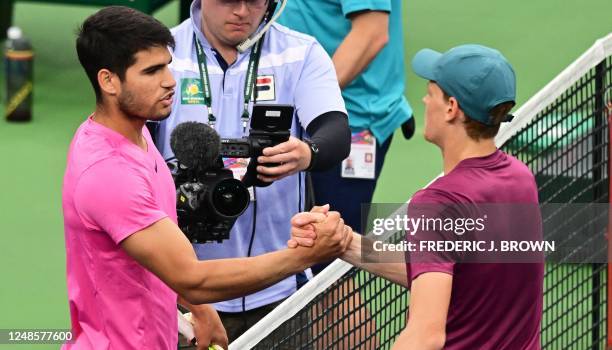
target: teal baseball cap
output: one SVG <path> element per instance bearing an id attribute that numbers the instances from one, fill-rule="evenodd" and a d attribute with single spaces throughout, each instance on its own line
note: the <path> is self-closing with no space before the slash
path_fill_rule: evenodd
<path id="1" fill-rule="evenodd" d="M 470 44 L 455 47 L 443 53 L 428 49 L 422 49 L 415 55 L 412 61 L 412 67 L 415 73 L 421 77 L 435 82 L 448 95 L 456 98 L 461 109 L 472 119 L 488 125 L 495 125 L 489 113 L 491 109 L 502 103 L 509 102 L 515 103 L 516 93 L 516 79 L 514 70 L 506 58 L 499 51 L 480 45 Z M 504 121 L 510 121 L 513 117 L 509 115 Z"/>

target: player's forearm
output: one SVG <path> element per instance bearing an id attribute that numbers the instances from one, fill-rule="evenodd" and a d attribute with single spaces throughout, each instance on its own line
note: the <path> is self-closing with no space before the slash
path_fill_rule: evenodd
<path id="1" fill-rule="evenodd" d="M 402 262 L 403 256 L 399 252 L 397 257 L 392 257 L 388 256 L 380 262 L 370 260 L 362 255 L 362 244 L 367 239 L 357 233 L 353 233 L 353 239 L 347 251 L 341 257 L 341 259 L 355 266 L 400 285 L 408 287 L 406 264 Z M 393 254 L 392 252 L 384 254 Z M 391 262 L 383 262 L 385 261 L 393 261 Z"/>
<path id="2" fill-rule="evenodd" d="M 335 51 L 332 58 L 341 90 L 351 83 L 369 64 L 384 47 L 388 41 L 388 13 L 379 11 L 367 11 L 355 15 L 351 20 L 352 26 L 350 31 Z"/>
<path id="3" fill-rule="evenodd" d="M 185 291 L 183 297 L 193 304 L 207 303 L 230 299 L 246 295 L 265 288 L 285 278 L 302 271 L 313 263 L 307 254 L 302 254 L 304 247 L 301 252 L 287 249 L 254 257 L 216 260 L 198 261 L 189 273 L 187 278 L 192 281 Z"/>
<path id="4" fill-rule="evenodd" d="M 317 261 L 316 250 L 305 248 L 279 251 L 250 258 L 227 259 L 199 261 L 190 243 L 174 222 L 165 217 L 146 228 L 131 235 L 121 242 L 121 246 L 128 254 L 158 277 L 191 304 L 200 304 L 229 299 L 248 294 L 271 285 L 284 278 L 303 270 Z"/>

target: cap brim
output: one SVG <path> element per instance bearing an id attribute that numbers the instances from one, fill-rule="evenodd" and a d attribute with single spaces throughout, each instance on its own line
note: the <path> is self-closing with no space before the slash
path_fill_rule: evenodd
<path id="1" fill-rule="evenodd" d="M 412 60 L 412 68 L 415 73 L 419 76 L 425 79 L 435 81 L 434 67 L 439 58 L 442 56 L 442 53 L 429 49 L 423 49 L 418 51 Z"/>

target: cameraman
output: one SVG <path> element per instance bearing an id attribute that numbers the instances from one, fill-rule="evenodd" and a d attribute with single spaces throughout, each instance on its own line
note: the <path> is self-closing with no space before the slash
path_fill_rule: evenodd
<path id="1" fill-rule="evenodd" d="M 322 242 L 314 249 L 303 248 L 296 252 L 284 250 L 249 258 L 207 261 L 198 261 L 188 240 L 177 226 L 176 193 L 171 174 L 145 126 L 147 119 L 160 121 L 170 114 L 176 82 L 167 67 L 172 58 L 167 48 L 175 43 L 169 30 L 153 18 L 127 7 L 106 7 L 85 20 L 79 32 L 76 45 L 79 60 L 92 84 L 96 97 L 96 110 L 77 130 L 70 146 L 63 185 L 62 202 L 64 216 L 67 272 L 67 284 L 73 339 L 64 349 L 177 349 L 177 300 L 186 305 L 194 314 L 198 349 L 206 349 L 212 342 L 227 347 L 227 337 L 215 310 L 207 305 L 193 305 L 237 297 L 271 285 L 281 279 L 303 270 L 313 263 L 341 254 L 349 244 L 351 230 L 345 226 L 337 213 L 330 219 L 321 218 L 319 228 L 324 231 Z"/>
<path id="2" fill-rule="evenodd" d="M 264 150 L 264 155 L 258 159 L 259 163 L 281 163 L 275 167 L 258 166 L 259 180 L 275 183 L 267 187 L 253 187 L 250 206 L 234 225 L 229 239 L 220 244 L 215 243 L 194 245 L 199 259 L 212 259 L 255 256 L 284 248 L 289 237 L 291 216 L 304 209 L 305 170 L 317 171 L 332 167 L 348 156 L 350 149 L 350 133 L 347 116 L 332 61 L 325 51 L 312 37 L 296 32 L 274 23 L 261 40 L 243 53 L 236 46 L 262 28 L 276 8 L 274 0 L 195 0 L 191 7 L 191 17 L 172 30 L 176 43 L 170 68 L 178 84 L 177 93 L 170 117 L 160 124 L 157 140 L 160 151 L 166 160 L 173 158 L 169 143 L 171 133 L 178 124 L 187 121 L 197 121 L 210 124 L 223 138 L 238 138 L 247 136 L 250 113 L 253 103 L 294 105 L 296 111 L 289 141 Z M 306 278 L 302 274 L 284 280 L 265 290 L 245 297 L 215 304 L 224 322 L 231 340 L 237 337 L 271 310 L 276 304 L 292 294 Z M 254 77 L 252 86 L 247 86 L 248 77 Z M 260 55 L 252 54 L 261 45 Z M 309 142 L 302 141 L 308 134 Z M 198 55 L 198 45 L 203 53 Z M 239 168 L 236 177 L 242 175 Z"/>

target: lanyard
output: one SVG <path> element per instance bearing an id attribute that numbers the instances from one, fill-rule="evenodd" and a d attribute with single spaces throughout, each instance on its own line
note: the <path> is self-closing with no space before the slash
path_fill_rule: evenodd
<path id="1" fill-rule="evenodd" d="M 262 37 L 253 48 L 251 52 L 245 80 L 244 97 L 244 109 L 241 117 L 243 128 L 243 133 L 246 133 L 246 130 L 250 116 L 248 110 L 248 105 L 254 90 L 256 83 L 257 70 L 261 53 L 261 49 L 264 38 Z M 202 83 L 204 96 L 204 102 L 208 109 L 208 121 L 210 126 L 214 128 L 215 126 L 216 118 L 213 114 L 212 109 L 212 97 L 210 85 L 210 81 L 207 67 L 206 58 L 202 45 L 194 33 L 194 40 L 196 48 L 200 78 Z"/>

